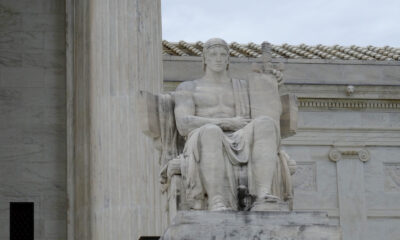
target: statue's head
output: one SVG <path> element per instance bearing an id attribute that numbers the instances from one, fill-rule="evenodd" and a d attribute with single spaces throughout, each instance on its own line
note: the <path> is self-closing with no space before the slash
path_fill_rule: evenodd
<path id="1" fill-rule="evenodd" d="M 204 44 L 203 49 L 203 70 L 205 71 L 208 64 L 211 69 L 215 71 L 219 71 L 223 67 L 222 71 L 223 70 L 228 70 L 229 68 L 229 49 L 228 45 L 223 39 L 217 38 L 211 38 Z"/>

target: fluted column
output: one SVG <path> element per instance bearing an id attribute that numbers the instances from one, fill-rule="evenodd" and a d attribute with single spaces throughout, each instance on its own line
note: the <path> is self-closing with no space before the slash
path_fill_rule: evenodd
<path id="1" fill-rule="evenodd" d="M 67 3 L 71 23 L 67 39 L 74 39 L 69 44 L 69 61 L 70 84 L 68 89 L 69 103 L 69 127 L 73 129 L 69 135 L 69 208 L 69 239 L 130 239 L 135 240 L 142 235 L 156 235 L 161 233 L 166 224 L 163 208 L 164 199 L 159 190 L 158 177 L 159 168 L 158 161 L 151 142 L 140 132 L 136 97 L 138 90 L 145 90 L 155 93 L 160 92 L 162 84 L 161 13 L 159 0 L 77 0 Z"/>

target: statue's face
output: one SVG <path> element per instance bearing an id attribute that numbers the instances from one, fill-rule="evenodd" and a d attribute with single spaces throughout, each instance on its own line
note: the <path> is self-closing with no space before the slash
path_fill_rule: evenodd
<path id="1" fill-rule="evenodd" d="M 221 72 L 226 70 L 229 59 L 228 53 L 227 51 L 224 47 L 220 46 L 216 46 L 207 50 L 206 54 L 205 55 L 205 61 L 207 69 L 208 69 L 215 72 Z"/>

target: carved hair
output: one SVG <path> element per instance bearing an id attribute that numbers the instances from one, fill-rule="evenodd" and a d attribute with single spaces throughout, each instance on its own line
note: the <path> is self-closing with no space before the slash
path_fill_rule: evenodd
<path id="1" fill-rule="evenodd" d="M 228 56 L 228 63 L 226 67 L 226 70 L 230 69 L 229 68 L 229 47 L 227 43 L 222 39 L 218 38 L 212 38 L 205 42 L 205 43 L 203 47 L 203 71 L 207 70 L 206 69 L 205 57 L 209 49 L 215 47 L 222 47 L 226 49 Z"/>

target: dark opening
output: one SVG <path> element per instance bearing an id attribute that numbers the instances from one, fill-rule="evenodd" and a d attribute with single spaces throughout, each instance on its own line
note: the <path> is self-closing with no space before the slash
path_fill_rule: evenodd
<path id="1" fill-rule="evenodd" d="M 161 238 L 158 236 L 142 236 L 138 239 L 141 240 L 158 240 Z"/>
<path id="2" fill-rule="evenodd" d="M 34 202 L 10 202 L 10 240 L 34 240 Z"/>

